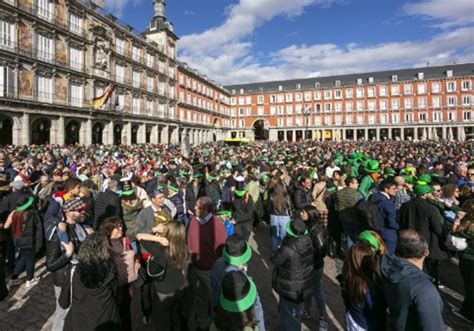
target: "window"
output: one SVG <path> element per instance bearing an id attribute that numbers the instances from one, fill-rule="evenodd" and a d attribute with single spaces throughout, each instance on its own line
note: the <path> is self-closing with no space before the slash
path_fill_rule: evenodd
<path id="1" fill-rule="evenodd" d="M 325 103 L 325 112 L 330 112 L 332 108 L 332 104 L 330 103 Z"/>
<path id="2" fill-rule="evenodd" d="M 388 108 L 388 104 L 387 100 L 380 100 L 380 109 L 382 110 L 386 110 Z"/>
<path id="3" fill-rule="evenodd" d="M 125 72 L 125 68 L 122 65 L 116 64 L 116 81 L 119 83 L 123 83 L 124 81 Z"/>
<path id="4" fill-rule="evenodd" d="M 419 113 L 418 120 L 421 123 L 425 123 L 427 120 L 427 114 L 425 113 Z"/>
<path id="5" fill-rule="evenodd" d="M 263 104 L 264 102 L 264 97 L 263 95 L 259 95 L 257 98 L 257 103 L 259 104 Z"/>
<path id="6" fill-rule="evenodd" d="M 140 73 L 136 71 L 132 71 L 132 83 L 133 87 L 138 88 L 140 84 Z"/>
<path id="7" fill-rule="evenodd" d="M 335 105 L 335 111 L 340 111 L 338 112 L 342 111 L 342 102 L 336 102 Z"/>
<path id="8" fill-rule="evenodd" d="M 447 70 L 446 73 L 447 78 L 448 77 L 452 77 L 453 75 L 453 71 L 451 70 Z"/>
<path id="9" fill-rule="evenodd" d="M 82 107 L 83 97 L 83 85 L 81 84 L 75 83 L 71 83 L 70 86 L 70 105 L 76 107 Z"/>
<path id="10" fill-rule="evenodd" d="M 118 110 L 120 111 L 124 109 L 125 101 L 125 95 L 122 93 L 118 93 L 116 97 L 115 104 L 116 102 L 116 110 Z"/>
<path id="11" fill-rule="evenodd" d="M 368 97 L 375 97 L 375 89 L 374 87 L 370 87 L 367 89 L 367 93 Z"/>
<path id="12" fill-rule="evenodd" d="M 278 106 L 277 107 L 277 114 L 279 115 L 283 115 L 284 106 L 280 105 Z M 247 108 L 247 115 L 251 115 L 249 114 L 250 112 L 250 108 Z"/>
<path id="13" fill-rule="evenodd" d="M 296 93 L 295 96 L 295 102 L 301 102 L 302 100 L 302 94 L 300 93 Z"/>
<path id="14" fill-rule="evenodd" d="M 433 83 L 432 84 L 432 93 L 440 93 L 441 91 L 441 84 L 439 82 L 435 82 Z"/>
<path id="15" fill-rule="evenodd" d="M 426 94 L 427 90 L 426 92 L 426 84 L 422 83 L 424 84 L 418 84 L 417 87 L 417 94 Z"/>
<path id="16" fill-rule="evenodd" d="M 405 116 L 405 122 L 408 123 L 412 123 L 413 121 L 413 113 L 406 113 Z"/>
<path id="17" fill-rule="evenodd" d="M 270 115 L 275 115 L 276 111 L 276 107 L 275 106 L 271 106 L 270 109 Z"/>
<path id="18" fill-rule="evenodd" d="M 319 82 L 315 82 L 314 85 L 315 88 L 319 88 L 320 87 L 320 83 Z"/>
<path id="19" fill-rule="evenodd" d="M 79 35 L 82 35 L 83 31 L 83 22 L 82 17 L 73 13 L 70 13 L 69 16 L 69 31 Z"/>
<path id="20" fill-rule="evenodd" d="M 470 91 L 471 89 L 471 81 L 462 81 L 462 91 Z"/>
<path id="21" fill-rule="evenodd" d="M 314 100 L 321 100 L 321 92 L 319 91 L 315 91 L 314 94 Z"/>
<path id="22" fill-rule="evenodd" d="M 311 101 L 312 97 L 312 96 L 311 92 L 305 92 L 304 95 L 304 101 L 309 102 L 307 101 Z"/>
<path id="23" fill-rule="evenodd" d="M 302 123 L 302 119 L 301 116 L 297 116 L 299 117 L 296 117 L 296 126 L 300 126 L 304 123 Z"/>
<path id="24" fill-rule="evenodd" d="M 284 119 L 282 118 L 278 118 L 278 126 L 280 127 L 284 126 Z"/>
<path id="25" fill-rule="evenodd" d="M 9 67 L 5 66 L 0 66 L 0 97 L 9 96 L 13 94 L 14 82 L 13 70 Z"/>
<path id="26" fill-rule="evenodd" d="M 37 55 L 39 60 L 50 62 L 53 60 L 53 40 L 44 35 L 38 33 L 37 38 Z"/>
<path id="27" fill-rule="evenodd" d="M 412 109 L 413 105 L 413 99 L 409 98 L 405 98 L 404 102 L 405 106 L 405 109 Z"/>
<path id="28" fill-rule="evenodd" d="M 392 83 L 393 82 L 397 82 L 398 80 L 398 76 L 396 75 L 392 75 L 391 78 Z"/>
<path id="29" fill-rule="evenodd" d="M 340 87 L 341 85 L 341 81 L 340 80 L 336 80 L 334 83 L 334 84 L 336 87 Z"/>
<path id="30" fill-rule="evenodd" d="M 147 114 L 152 114 L 153 110 L 153 101 L 151 100 L 147 100 L 146 103 L 146 110 Z"/>
<path id="31" fill-rule="evenodd" d="M 39 75 L 37 77 L 37 87 L 36 91 L 37 93 L 38 101 L 52 103 L 53 89 L 53 82 L 52 78 Z"/>
<path id="32" fill-rule="evenodd" d="M 154 56 L 152 54 L 148 53 L 146 53 L 146 63 L 149 68 L 153 67 L 154 63 Z M 183 84 L 184 80 L 184 78 L 182 74 L 179 75 L 180 83 L 181 84 Z"/>
<path id="33" fill-rule="evenodd" d="M 424 78 L 424 74 L 425 73 L 421 72 L 417 74 L 417 79 L 419 80 L 423 80 Z"/>
<path id="34" fill-rule="evenodd" d="M 456 113 L 454 112 L 448 112 L 448 121 L 452 122 L 456 121 Z"/>
<path id="35" fill-rule="evenodd" d="M 399 109 L 399 100 L 397 99 L 392 99 L 391 104 L 391 108 L 394 109 Z"/>
<path id="36" fill-rule="evenodd" d="M 154 84 L 153 77 L 147 76 L 147 90 L 149 91 L 153 91 L 154 89 Z"/>
<path id="37" fill-rule="evenodd" d="M 325 115 L 324 120 L 325 125 L 331 125 L 332 121 L 332 117 L 330 116 L 326 116 Z"/>
<path id="38" fill-rule="evenodd" d="M 404 84 L 404 94 L 407 95 L 411 95 L 413 93 L 413 89 L 412 84 Z"/>
<path id="39" fill-rule="evenodd" d="M 263 116 L 264 114 L 264 107 L 259 106 L 257 109 L 257 113 L 259 116 Z"/>
<path id="40" fill-rule="evenodd" d="M 352 98 L 353 96 L 353 89 L 351 88 L 349 88 L 345 90 L 345 97 L 348 98 Z"/>
<path id="41" fill-rule="evenodd" d="M 433 115 L 433 122 L 440 122 L 441 120 L 441 113 L 439 112 L 434 112 Z"/>
<path id="42" fill-rule="evenodd" d="M 232 105 L 236 105 L 237 103 L 236 104 L 236 99 L 237 98 L 233 97 L 232 96 L 230 104 Z M 189 83 L 189 80 L 188 81 Z"/>
<path id="43" fill-rule="evenodd" d="M 374 82 L 374 78 L 372 77 L 368 77 L 368 82 L 369 84 L 373 84 Z"/>
<path id="44" fill-rule="evenodd" d="M 375 115 L 369 115 L 368 120 L 369 124 L 375 124 L 376 120 L 376 119 Z"/>
<path id="45" fill-rule="evenodd" d="M 456 82 L 454 81 L 450 81 L 446 83 L 446 88 L 447 92 L 455 92 L 456 90 Z"/>
<path id="46" fill-rule="evenodd" d="M 455 101 L 457 101 L 457 97 L 453 96 L 449 96 L 447 99 L 447 103 L 448 107 L 452 107 L 456 106 L 457 102 Z"/>
<path id="47" fill-rule="evenodd" d="M 387 96 L 387 87 L 385 86 L 380 86 L 379 89 L 379 95 L 382 96 Z"/>
<path id="48" fill-rule="evenodd" d="M 133 97 L 132 102 L 132 110 L 133 114 L 139 114 L 140 112 L 140 99 L 137 97 Z"/>
<path id="49" fill-rule="evenodd" d="M 287 93 L 285 97 L 287 103 L 288 102 L 292 102 L 293 98 L 293 95 L 291 93 Z"/>
<path id="50" fill-rule="evenodd" d="M 303 105 L 301 104 L 296 104 L 295 107 L 295 112 L 298 113 L 302 113 L 303 107 Z"/>
<path id="51" fill-rule="evenodd" d="M 276 103 L 276 99 L 277 101 L 276 96 L 277 95 L 271 95 L 270 98 L 270 103 Z"/>
<path id="52" fill-rule="evenodd" d="M 388 118 L 387 114 L 381 114 L 380 119 L 381 124 L 387 124 Z"/>
<path id="53" fill-rule="evenodd" d="M 319 102 L 318 104 L 315 104 L 315 111 L 317 112 L 321 112 L 322 108 L 322 106 Z"/>
<path id="54" fill-rule="evenodd" d="M 400 122 L 400 114 L 398 113 L 392 113 L 391 116 L 391 120 L 393 124 L 401 123 Z"/>
<path id="55" fill-rule="evenodd" d="M 362 78 L 358 78 L 356 82 L 358 86 L 359 85 L 362 85 L 363 83 L 363 79 Z"/>
<path id="56" fill-rule="evenodd" d="M 53 14 L 54 10 L 53 5 L 54 7 L 54 2 L 49 0 L 36 0 L 36 12 L 37 16 L 41 18 L 50 22 L 52 22 L 53 18 Z"/>
<path id="57" fill-rule="evenodd" d="M 369 100 L 368 105 L 368 110 L 370 111 L 374 111 L 376 108 L 376 104 L 375 100 Z"/>
<path id="58" fill-rule="evenodd" d="M 364 101 L 357 101 L 356 107 L 357 111 L 363 111 L 364 109 Z"/>
<path id="59" fill-rule="evenodd" d="M 327 100 L 331 100 L 332 98 L 332 91 L 330 90 L 325 90 L 324 93 L 324 99 Z"/>
<path id="60" fill-rule="evenodd" d="M 293 105 L 286 105 L 286 113 L 288 114 L 292 114 L 293 112 Z"/>
<path id="61" fill-rule="evenodd" d="M 0 49 L 8 50 L 12 50 L 13 46 L 15 32 L 14 31 L 14 25 L 2 20 L 0 20 Z"/>
<path id="62" fill-rule="evenodd" d="M 346 111 L 352 111 L 353 109 L 353 102 L 346 102 Z"/>
<path id="63" fill-rule="evenodd" d="M 165 93 L 165 83 L 163 81 L 159 81 L 158 84 L 158 92 L 160 95 L 164 95 Z M 188 98 L 189 102 L 187 103 L 193 103 L 193 101 L 191 99 L 191 94 L 188 94 Z M 195 100 L 194 103 L 195 105 Z"/>
<path id="64" fill-rule="evenodd" d="M 364 96 L 364 90 L 363 88 L 359 88 L 357 89 L 356 90 L 356 98 L 363 98 Z"/>
<path id="65" fill-rule="evenodd" d="M 357 124 L 364 124 L 364 116 L 362 115 L 358 115 L 357 118 Z"/>
<path id="66" fill-rule="evenodd" d="M 467 95 L 463 95 L 465 96 L 462 96 L 462 105 L 465 106 L 470 106 L 471 104 L 471 96 Z"/>
<path id="67" fill-rule="evenodd" d="M 246 105 L 251 105 L 251 97 L 249 96 L 247 96 L 245 102 Z"/>
<path id="68" fill-rule="evenodd" d="M 352 123 L 352 115 L 346 115 L 346 124 L 351 125 Z"/>
<path id="69" fill-rule="evenodd" d="M 394 96 L 398 96 L 399 94 L 399 85 L 392 85 L 391 88 L 391 95 Z"/>
<path id="70" fill-rule="evenodd" d="M 427 99 L 424 97 L 419 97 L 418 100 L 418 108 L 426 108 L 427 106 Z"/>
<path id="71" fill-rule="evenodd" d="M 440 108 L 441 106 L 441 101 L 440 97 L 432 97 L 432 107 L 435 108 Z"/>
<path id="72" fill-rule="evenodd" d="M 82 71 L 83 67 L 83 53 L 81 49 L 77 49 L 73 47 L 70 47 L 69 52 L 69 64 L 71 69 Z"/>
<path id="73" fill-rule="evenodd" d="M 125 43 L 123 39 L 117 38 L 115 40 L 116 48 L 116 52 L 120 54 L 124 54 Z"/>
<path id="74" fill-rule="evenodd" d="M 471 113 L 470 111 L 466 111 L 464 112 L 463 113 L 463 121 L 470 121 L 471 119 Z"/>
<path id="75" fill-rule="evenodd" d="M 342 90 L 335 90 L 335 99 L 342 99 Z"/>
<path id="76" fill-rule="evenodd" d="M 245 108 L 239 108 L 239 116 L 245 116 Z"/>
<path id="77" fill-rule="evenodd" d="M 293 118 L 292 117 L 288 117 L 287 120 L 287 126 L 292 126 L 293 124 Z"/>
<path id="78" fill-rule="evenodd" d="M 283 103 L 284 101 L 284 96 L 283 94 L 279 94 L 278 96 L 277 94 L 277 102 L 279 103 Z"/>

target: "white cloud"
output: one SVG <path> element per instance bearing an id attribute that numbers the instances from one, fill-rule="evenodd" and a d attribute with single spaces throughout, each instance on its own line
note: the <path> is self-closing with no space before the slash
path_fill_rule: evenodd
<path id="1" fill-rule="evenodd" d="M 445 28 L 454 26 L 469 25 L 473 24 L 474 10 L 474 0 L 424 0 L 416 3 L 405 4 L 404 9 L 405 13 L 409 15 L 421 15 L 431 20 L 438 21 L 437 26 Z"/>
<path id="2" fill-rule="evenodd" d="M 105 0 L 105 9 L 109 11 L 113 14 L 119 18 L 123 18 L 125 8 L 130 4 L 135 7 L 139 5 L 143 0 Z"/>

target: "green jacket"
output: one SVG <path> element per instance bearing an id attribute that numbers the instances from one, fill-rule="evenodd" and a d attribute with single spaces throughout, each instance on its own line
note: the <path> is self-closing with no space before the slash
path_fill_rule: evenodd
<path id="1" fill-rule="evenodd" d="M 367 176 L 364 176 L 359 186 L 359 191 L 362 195 L 365 199 L 366 198 L 371 190 L 376 187 L 376 184 L 374 180 L 369 175 L 365 175 Z"/>
<path id="2" fill-rule="evenodd" d="M 466 259 L 473 260 L 474 260 L 474 232 L 463 232 L 461 233 L 456 233 L 455 235 L 466 239 L 468 245 L 466 249 L 462 252 L 461 253 L 461 257 Z"/>

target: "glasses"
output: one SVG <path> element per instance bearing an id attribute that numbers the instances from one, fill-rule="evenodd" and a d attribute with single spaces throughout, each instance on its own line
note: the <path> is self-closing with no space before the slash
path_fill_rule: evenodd
<path id="1" fill-rule="evenodd" d="M 470 176 L 474 176 L 474 173 L 469 173 L 468 175 Z"/>

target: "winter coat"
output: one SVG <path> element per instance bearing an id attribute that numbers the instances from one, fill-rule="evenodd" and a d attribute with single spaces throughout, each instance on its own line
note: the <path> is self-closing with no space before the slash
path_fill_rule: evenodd
<path id="1" fill-rule="evenodd" d="M 303 210 L 304 207 L 311 206 L 312 202 L 312 192 L 309 190 L 307 190 L 300 185 L 295 185 L 295 187 L 293 193 L 293 197 L 294 207 L 296 215 L 299 215 L 299 212 Z"/>
<path id="2" fill-rule="evenodd" d="M 292 302 L 296 303 L 300 303 L 312 293 L 313 289 L 312 277 L 313 269 L 313 256 L 314 252 L 310 236 L 304 235 L 295 238 L 287 235 L 284 239 L 282 246 L 277 251 L 271 259 L 274 266 L 272 283 L 275 290 L 279 295 Z"/>
<path id="3" fill-rule="evenodd" d="M 442 237 L 443 231 L 443 219 L 437 208 L 430 204 L 428 201 L 418 197 L 415 198 L 403 204 L 400 209 L 398 215 L 398 220 L 401 230 L 408 229 L 413 229 L 420 233 L 427 242 L 429 246 L 429 258 L 437 260 L 442 260 L 447 258 L 447 253 L 440 246 L 444 241 Z"/>
<path id="4" fill-rule="evenodd" d="M 183 222 L 185 213 L 184 206 L 184 198 L 182 192 L 178 192 L 170 198 L 170 200 L 174 205 L 176 208 L 176 214 L 174 218 L 179 221 L 182 222 Z"/>
<path id="5" fill-rule="evenodd" d="M 364 198 L 368 198 L 367 197 L 373 188 L 374 189 L 376 186 L 376 184 L 374 180 L 371 176 L 367 175 L 362 178 L 362 179 L 359 186 L 359 191 L 363 196 Z"/>
<path id="6" fill-rule="evenodd" d="M 123 200 L 121 202 L 123 212 L 123 219 L 125 227 L 125 232 L 128 238 L 132 241 L 136 240 L 135 224 L 138 214 L 143 207 L 143 201 L 136 199 L 131 201 Z"/>
<path id="7" fill-rule="evenodd" d="M 381 237 L 386 241 L 397 242 L 397 232 L 399 228 L 399 224 L 397 222 L 397 213 L 395 205 L 389 198 L 383 194 L 379 192 L 372 194 L 369 198 L 369 200 L 377 205 L 380 215 L 383 221 L 383 225 L 381 229 Z"/>
<path id="8" fill-rule="evenodd" d="M 195 205 L 197 201 L 200 197 L 206 196 L 206 191 L 204 186 L 201 182 L 198 187 L 198 191 L 197 194 L 195 194 L 193 182 L 189 183 L 188 183 L 185 189 L 185 198 L 186 206 L 187 210 L 189 210 L 194 213 L 195 209 Z"/>
<path id="9" fill-rule="evenodd" d="M 120 330 L 120 316 L 114 293 L 117 288 L 116 270 L 112 261 L 108 261 L 89 265 L 78 263 L 72 276 L 72 287 L 71 284 L 71 267 L 68 271 L 66 279 L 62 287 L 60 296 L 58 300 L 59 305 L 64 309 L 70 308 L 65 320 L 64 330 L 96 331 L 97 330 Z"/>
<path id="10" fill-rule="evenodd" d="M 206 195 L 212 199 L 213 205 L 214 210 L 217 210 L 220 201 L 221 195 L 221 191 L 219 185 L 216 181 L 211 181 L 213 182 L 208 182 L 205 187 Z"/>
<path id="11" fill-rule="evenodd" d="M 251 222 L 253 222 L 253 202 L 252 197 L 248 195 L 248 199 L 246 203 L 244 199 L 245 198 L 236 198 L 232 203 L 232 215 L 234 219 L 237 224 Z"/>
<path id="12" fill-rule="evenodd" d="M 324 193 L 326 190 L 326 182 L 322 181 L 315 184 L 312 191 L 312 197 L 313 203 L 316 208 L 319 212 L 327 212 L 328 210 L 326 205 L 324 201 Z"/>
<path id="13" fill-rule="evenodd" d="M 13 217 L 12 232 L 15 240 L 16 246 L 21 249 L 26 249 L 33 250 L 37 252 L 42 248 L 43 244 L 43 228 L 41 216 L 37 210 L 30 210 L 22 212 L 15 211 Z M 15 238 L 15 228 L 18 228 L 21 232 L 20 236 Z"/>
<path id="14" fill-rule="evenodd" d="M 95 203 L 94 212 L 94 228 L 96 229 L 99 227 L 103 220 L 109 217 L 117 217 L 122 218 L 122 210 L 120 202 L 120 197 L 114 192 L 108 189 L 104 192 L 100 192 L 97 196 Z"/>
<path id="15" fill-rule="evenodd" d="M 442 317 L 443 303 L 441 298 L 430 277 L 425 273 L 409 262 L 401 258 L 391 255 L 382 256 L 380 269 L 382 274 L 381 285 L 384 292 L 388 307 L 389 313 L 386 320 L 386 330 L 393 331 L 405 330 L 422 331 L 442 331 L 446 330 Z"/>

